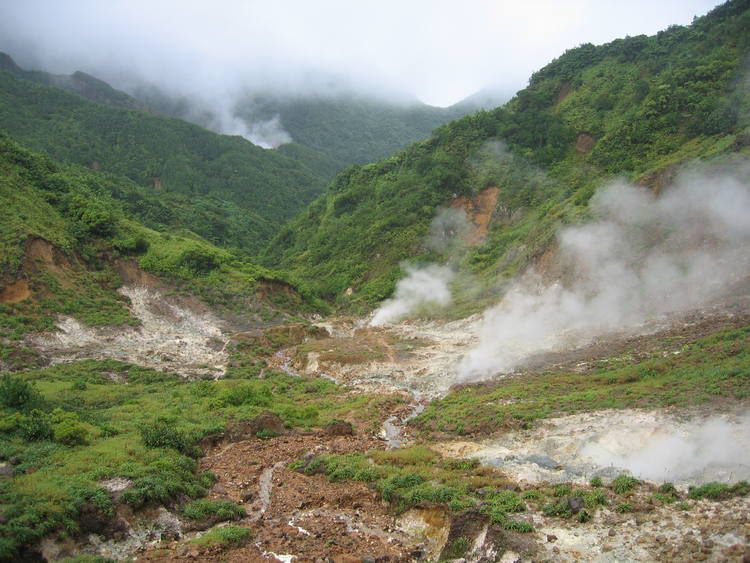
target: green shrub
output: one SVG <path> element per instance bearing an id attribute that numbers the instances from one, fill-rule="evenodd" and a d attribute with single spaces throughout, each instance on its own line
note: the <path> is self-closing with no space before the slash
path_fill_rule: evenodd
<path id="1" fill-rule="evenodd" d="M 124 255 L 139 255 L 145 253 L 149 247 L 149 242 L 144 238 L 140 236 L 136 237 L 131 237 L 124 239 L 115 239 L 111 245 L 120 253 Z"/>
<path id="2" fill-rule="evenodd" d="M 114 231 L 114 226 L 115 218 L 108 204 L 104 199 L 93 196 L 95 194 L 75 193 L 69 195 L 65 201 L 64 207 L 66 214 L 74 220 L 75 235 L 80 237 L 89 234 L 104 236 L 111 235 Z"/>
<path id="3" fill-rule="evenodd" d="M 531 523 L 521 520 L 507 520 L 503 526 L 506 530 L 522 533 L 530 533 L 534 531 L 534 527 Z"/>
<path id="4" fill-rule="evenodd" d="M 269 390 L 265 387 L 258 390 L 253 384 L 241 384 L 227 389 L 220 394 L 219 399 L 222 404 L 232 406 L 240 406 L 246 404 L 260 406 L 269 406 L 271 395 Z"/>
<path id="5" fill-rule="evenodd" d="M 156 448 L 172 448 L 182 453 L 193 453 L 193 445 L 186 435 L 175 427 L 174 423 L 163 419 L 159 419 L 151 424 L 142 425 L 139 429 L 142 441 L 147 447 Z"/>
<path id="6" fill-rule="evenodd" d="M 33 387 L 25 381 L 9 374 L 0 377 L 0 404 L 6 407 L 16 409 L 21 409 L 30 404 L 35 397 L 35 393 Z"/>
<path id="7" fill-rule="evenodd" d="M 654 493 L 653 498 L 658 501 L 668 504 L 672 503 L 679 500 L 680 496 L 678 492 L 672 483 L 665 483 L 661 485 L 656 493 Z"/>
<path id="8" fill-rule="evenodd" d="M 601 487 L 603 486 L 603 482 L 601 478 L 602 477 L 596 476 L 590 480 L 590 486 L 595 487 Z"/>
<path id="9" fill-rule="evenodd" d="M 631 491 L 634 487 L 640 483 L 639 480 L 631 476 L 624 474 L 622 474 L 612 481 L 612 488 L 616 494 L 625 494 Z"/>
<path id="10" fill-rule="evenodd" d="M 469 459 L 449 459 L 444 462 L 444 466 L 448 469 L 453 470 L 460 470 L 465 471 L 477 468 L 480 464 L 479 460 L 475 458 Z"/>
<path id="11" fill-rule="evenodd" d="M 207 247 L 200 247 L 196 246 L 184 251 L 179 258 L 178 265 L 194 275 L 204 275 L 219 267 L 221 263 L 221 257 L 219 253 Z"/>
<path id="12" fill-rule="evenodd" d="M 618 504 L 615 509 L 617 513 L 624 513 L 631 512 L 632 510 L 632 506 L 630 503 L 624 502 Z"/>
<path id="13" fill-rule="evenodd" d="M 237 520 L 247 515 L 244 509 L 235 503 L 227 500 L 220 500 L 200 499 L 187 504 L 182 508 L 182 512 L 187 519 L 198 521 L 212 519 L 218 521 Z"/>
<path id="14" fill-rule="evenodd" d="M 567 498 L 566 498 L 548 503 L 542 508 L 543 515 L 551 517 L 553 516 L 558 517 L 569 518 L 573 513 Z"/>
<path id="15" fill-rule="evenodd" d="M 76 381 L 71 385 L 71 389 L 74 390 L 79 391 L 83 391 L 87 389 L 87 384 L 85 380 L 81 379 Z"/>
<path id="16" fill-rule="evenodd" d="M 28 415 L 22 417 L 18 426 L 19 432 L 22 438 L 27 441 L 35 441 L 48 440 L 53 437 L 53 431 L 47 414 L 34 408 Z"/>
<path id="17" fill-rule="evenodd" d="M 713 500 L 722 500 L 736 496 L 747 496 L 750 492 L 750 484 L 746 481 L 740 481 L 734 485 L 730 485 L 722 483 L 712 482 L 699 486 L 690 488 L 688 495 L 689 499 L 698 499 L 705 498 Z"/>
<path id="18" fill-rule="evenodd" d="M 87 443 L 88 437 L 88 430 L 87 426 L 81 423 L 77 414 L 65 411 L 57 407 L 53 412 L 51 418 L 54 440 L 59 443 L 70 446 L 83 445 Z"/>
<path id="19" fill-rule="evenodd" d="M 88 443 L 88 429 L 81 423 L 70 420 L 66 420 L 53 426 L 53 436 L 55 441 L 62 444 L 70 446 L 84 445 Z"/>
<path id="20" fill-rule="evenodd" d="M 592 509 L 598 506 L 603 506 L 607 504 L 608 500 L 606 495 L 604 491 L 600 490 L 594 490 L 588 492 L 584 494 L 584 503 L 586 507 Z"/>
<path id="21" fill-rule="evenodd" d="M 567 484 L 559 484 L 554 487 L 553 494 L 556 497 L 564 497 L 570 495 L 572 491 L 572 487 Z"/>

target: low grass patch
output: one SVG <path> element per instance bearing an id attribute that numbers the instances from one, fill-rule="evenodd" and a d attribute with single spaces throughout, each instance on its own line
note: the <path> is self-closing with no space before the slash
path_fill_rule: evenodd
<path id="1" fill-rule="evenodd" d="M 236 520 L 245 516 L 246 512 L 242 507 L 231 501 L 225 500 L 221 500 L 199 499 L 188 503 L 182 507 L 182 514 L 187 518 L 194 521 L 199 521 L 212 520 L 219 521 Z"/>
<path id="2" fill-rule="evenodd" d="M 191 544 L 203 547 L 215 547 L 219 546 L 224 548 L 239 547 L 249 542 L 252 537 L 252 533 L 250 529 L 234 526 L 226 526 L 222 527 L 217 527 L 212 529 L 200 536 L 191 540 Z"/>
<path id="3" fill-rule="evenodd" d="M 457 463 L 424 446 L 414 446 L 395 450 L 341 455 L 323 455 L 308 461 L 301 460 L 292 464 L 293 468 L 308 474 L 323 473 L 332 481 L 352 480 L 367 483 L 400 512 L 412 507 L 439 504 L 458 511 L 473 507 L 480 508 L 488 514 L 500 515 L 505 512 L 523 509 L 523 502 L 516 492 L 506 490 L 513 485 L 497 470 L 472 463 Z"/>

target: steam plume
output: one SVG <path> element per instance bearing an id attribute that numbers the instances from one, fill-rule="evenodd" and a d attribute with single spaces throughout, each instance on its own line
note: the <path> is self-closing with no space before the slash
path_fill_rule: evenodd
<path id="1" fill-rule="evenodd" d="M 272 149 L 291 142 L 293 137 L 282 127 L 279 115 L 275 115 L 271 119 L 248 122 L 229 111 L 223 111 L 213 117 L 207 128 L 223 134 L 242 136 L 254 144 L 263 148 Z"/>
<path id="2" fill-rule="evenodd" d="M 688 422 L 679 422 L 651 428 L 643 428 L 636 425 L 616 426 L 584 445 L 580 453 L 582 457 L 590 459 L 603 468 L 609 466 L 627 470 L 637 477 L 653 481 L 680 481 L 703 482 L 708 476 L 710 480 L 734 481 L 745 479 L 750 475 L 750 412 L 745 412 L 733 420 L 721 415 Z"/>
<path id="3" fill-rule="evenodd" d="M 514 285 L 499 304 L 486 311 L 478 332 L 479 344 L 459 363 L 459 377 L 466 379 L 514 369 L 531 353 L 584 343 L 594 336 L 618 330 L 633 329 L 656 315 L 686 311 L 722 294 L 731 283 L 750 273 L 750 187 L 747 168 L 736 167 L 730 171 L 692 171 L 679 176 L 673 187 L 656 199 L 650 191 L 619 181 L 597 193 L 589 204 L 593 219 L 589 224 L 564 229 L 558 236 L 560 259 L 566 271 L 574 272 L 576 277 L 571 283 L 544 284 L 539 275 L 531 272 Z"/>
<path id="4" fill-rule="evenodd" d="M 408 275 L 398 282 L 395 293 L 393 298 L 386 300 L 376 312 L 370 322 L 370 326 L 380 326 L 400 320 L 419 308 L 432 305 L 445 306 L 449 304 L 452 298 L 449 285 L 454 276 L 453 270 L 446 266 L 430 265 L 422 268 L 412 267 L 406 267 Z"/>
<path id="5" fill-rule="evenodd" d="M 431 224 L 430 231 L 425 241 L 426 248 L 442 256 L 455 257 L 462 255 L 466 245 L 465 241 L 472 229 L 472 225 L 463 209 L 446 208 L 439 211 Z"/>

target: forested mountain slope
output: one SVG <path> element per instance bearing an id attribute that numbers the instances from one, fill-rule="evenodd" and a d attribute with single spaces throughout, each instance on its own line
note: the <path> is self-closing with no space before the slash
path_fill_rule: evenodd
<path id="1" fill-rule="evenodd" d="M 568 51 L 532 76 L 530 84 L 503 107 L 474 114 L 439 128 L 431 139 L 413 145 L 397 155 L 374 164 L 352 167 L 338 176 L 327 192 L 287 226 L 267 249 L 266 262 L 290 268 L 328 298 L 367 306 L 388 295 L 400 273 L 400 261 L 428 257 L 423 240 L 438 209 L 462 198 L 471 199 L 488 187 L 500 187 L 485 243 L 472 249 L 464 258 L 464 267 L 494 280 L 511 276 L 541 254 L 553 239 L 558 224 L 580 218 L 592 193 L 605 179 L 618 174 L 653 185 L 664 181 L 672 165 L 695 158 L 742 150 L 748 145 L 748 105 L 747 58 L 750 53 L 750 1 L 740 0 L 726 3 L 687 27 L 674 26 L 651 37 L 630 37 L 599 46 L 587 44 Z"/>
<path id="2" fill-rule="evenodd" d="M 295 142 L 312 148 L 326 155 L 343 167 L 353 164 L 362 164 L 386 157 L 402 149 L 412 142 L 427 138 L 436 127 L 470 112 L 475 108 L 440 108 L 428 106 L 416 100 L 396 102 L 383 101 L 356 94 L 336 94 L 338 95 L 284 96 L 264 95 L 250 96 L 238 106 L 237 113 L 249 122 L 258 119 L 268 119 L 278 115 L 280 123 Z"/>
<path id="3" fill-rule="evenodd" d="M 115 89 L 105 82 L 91 75 L 78 71 L 70 75 L 54 74 L 41 71 L 25 70 L 18 66 L 8 54 L 0 52 L 0 69 L 8 72 L 19 78 L 25 79 L 49 86 L 53 86 L 76 94 L 95 102 L 120 108 L 148 110 L 146 105 L 125 93 Z"/>
<path id="4" fill-rule="evenodd" d="M 153 191 L 184 220 L 183 224 L 216 243 L 253 252 L 270 236 L 281 222 L 292 216 L 322 191 L 327 178 L 315 167 L 322 164 L 317 156 L 301 148 L 292 156 L 262 149 L 241 138 L 219 135 L 183 121 L 136 110 L 128 110 L 92 102 L 78 95 L 22 78 L 16 73 L 0 70 L 0 129 L 34 150 L 44 151 L 57 160 L 123 176 Z M 310 157 L 309 168 L 303 161 Z"/>

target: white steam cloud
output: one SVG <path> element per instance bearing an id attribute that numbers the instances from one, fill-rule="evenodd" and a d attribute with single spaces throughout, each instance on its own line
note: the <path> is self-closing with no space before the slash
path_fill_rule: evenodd
<path id="1" fill-rule="evenodd" d="M 580 452 L 581 457 L 592 461 L 600 467 L 614 467 L 626 470 L 638 477 L 652 481 L 682 481 L 703 482 L 709 480 L 736 481 L 750 477 L 750 412 L 746 412 L 733 420 L 721 415 L 688 422 L 678 422 L 649 428 L 638 424 L 616 425 L 584 445 Z"/>
<path id="2" fill-rule="evenodd" d="M 414 267 L 406 267 L 407 276 L 398 282 L 394 295 L 391 299 L 386 300 L 376 312 L 370 322 L 370 326 L 381 326 L 401 320 L 411 313 L 423 307 L 430 306 L 446 306 L 451 303 L 452 297 L 449 285 L 455 274 L 449 266 L 430 265 L 422 268 Z"/>
<path id="3" fill-rule="evenodd" d="M 447 208 L 440 210 L 431 223 L 430 231 L 425 241 L 426 248 L 440 255 L 457 256 L 465 250 L 466 240 L 471 232 L 473 226 L 463 209 Z"/>
<path id="4" fill-rule="evenodd" d="M 478 331 L 479 344 L 461 360 L 458 369 L 460 379 L 475 378 L 515 369 L 530 354 L 561 347 L 581 345 L 596 335 L 635 328 L 655 316 L 689 310 L 721 295 L 729 285 L 750 273 L 750 184 L 746 181 L 748 169 L 726 172 L 709 171 L 684 173 L 658 199 L 646 189 L 618 182 L 597 193 L 589 204 L 593 219 L 589 224 L 564 229 L 559 235 L 559 255 L 564 270 L 574 274 L 574 280 L 568 283 L 545 284 L 533 271 L 515 283 L 500 303 L 486 312 Z"/>
<path id="5" fill-rule="evenodd" d="M 223 134 L 241 136 L 258 146 L 267 149 L 274 149 L 284 144 L 290 143 L 292 139 L 291 135 L 284 129 L 280 121 L 280 115 L 275 115 L 270 119 L 247 122 L 242 118 L 235 115 L 228 111 L 222 111 L 214 116 L 208 125 L 209 129 Z"/>

